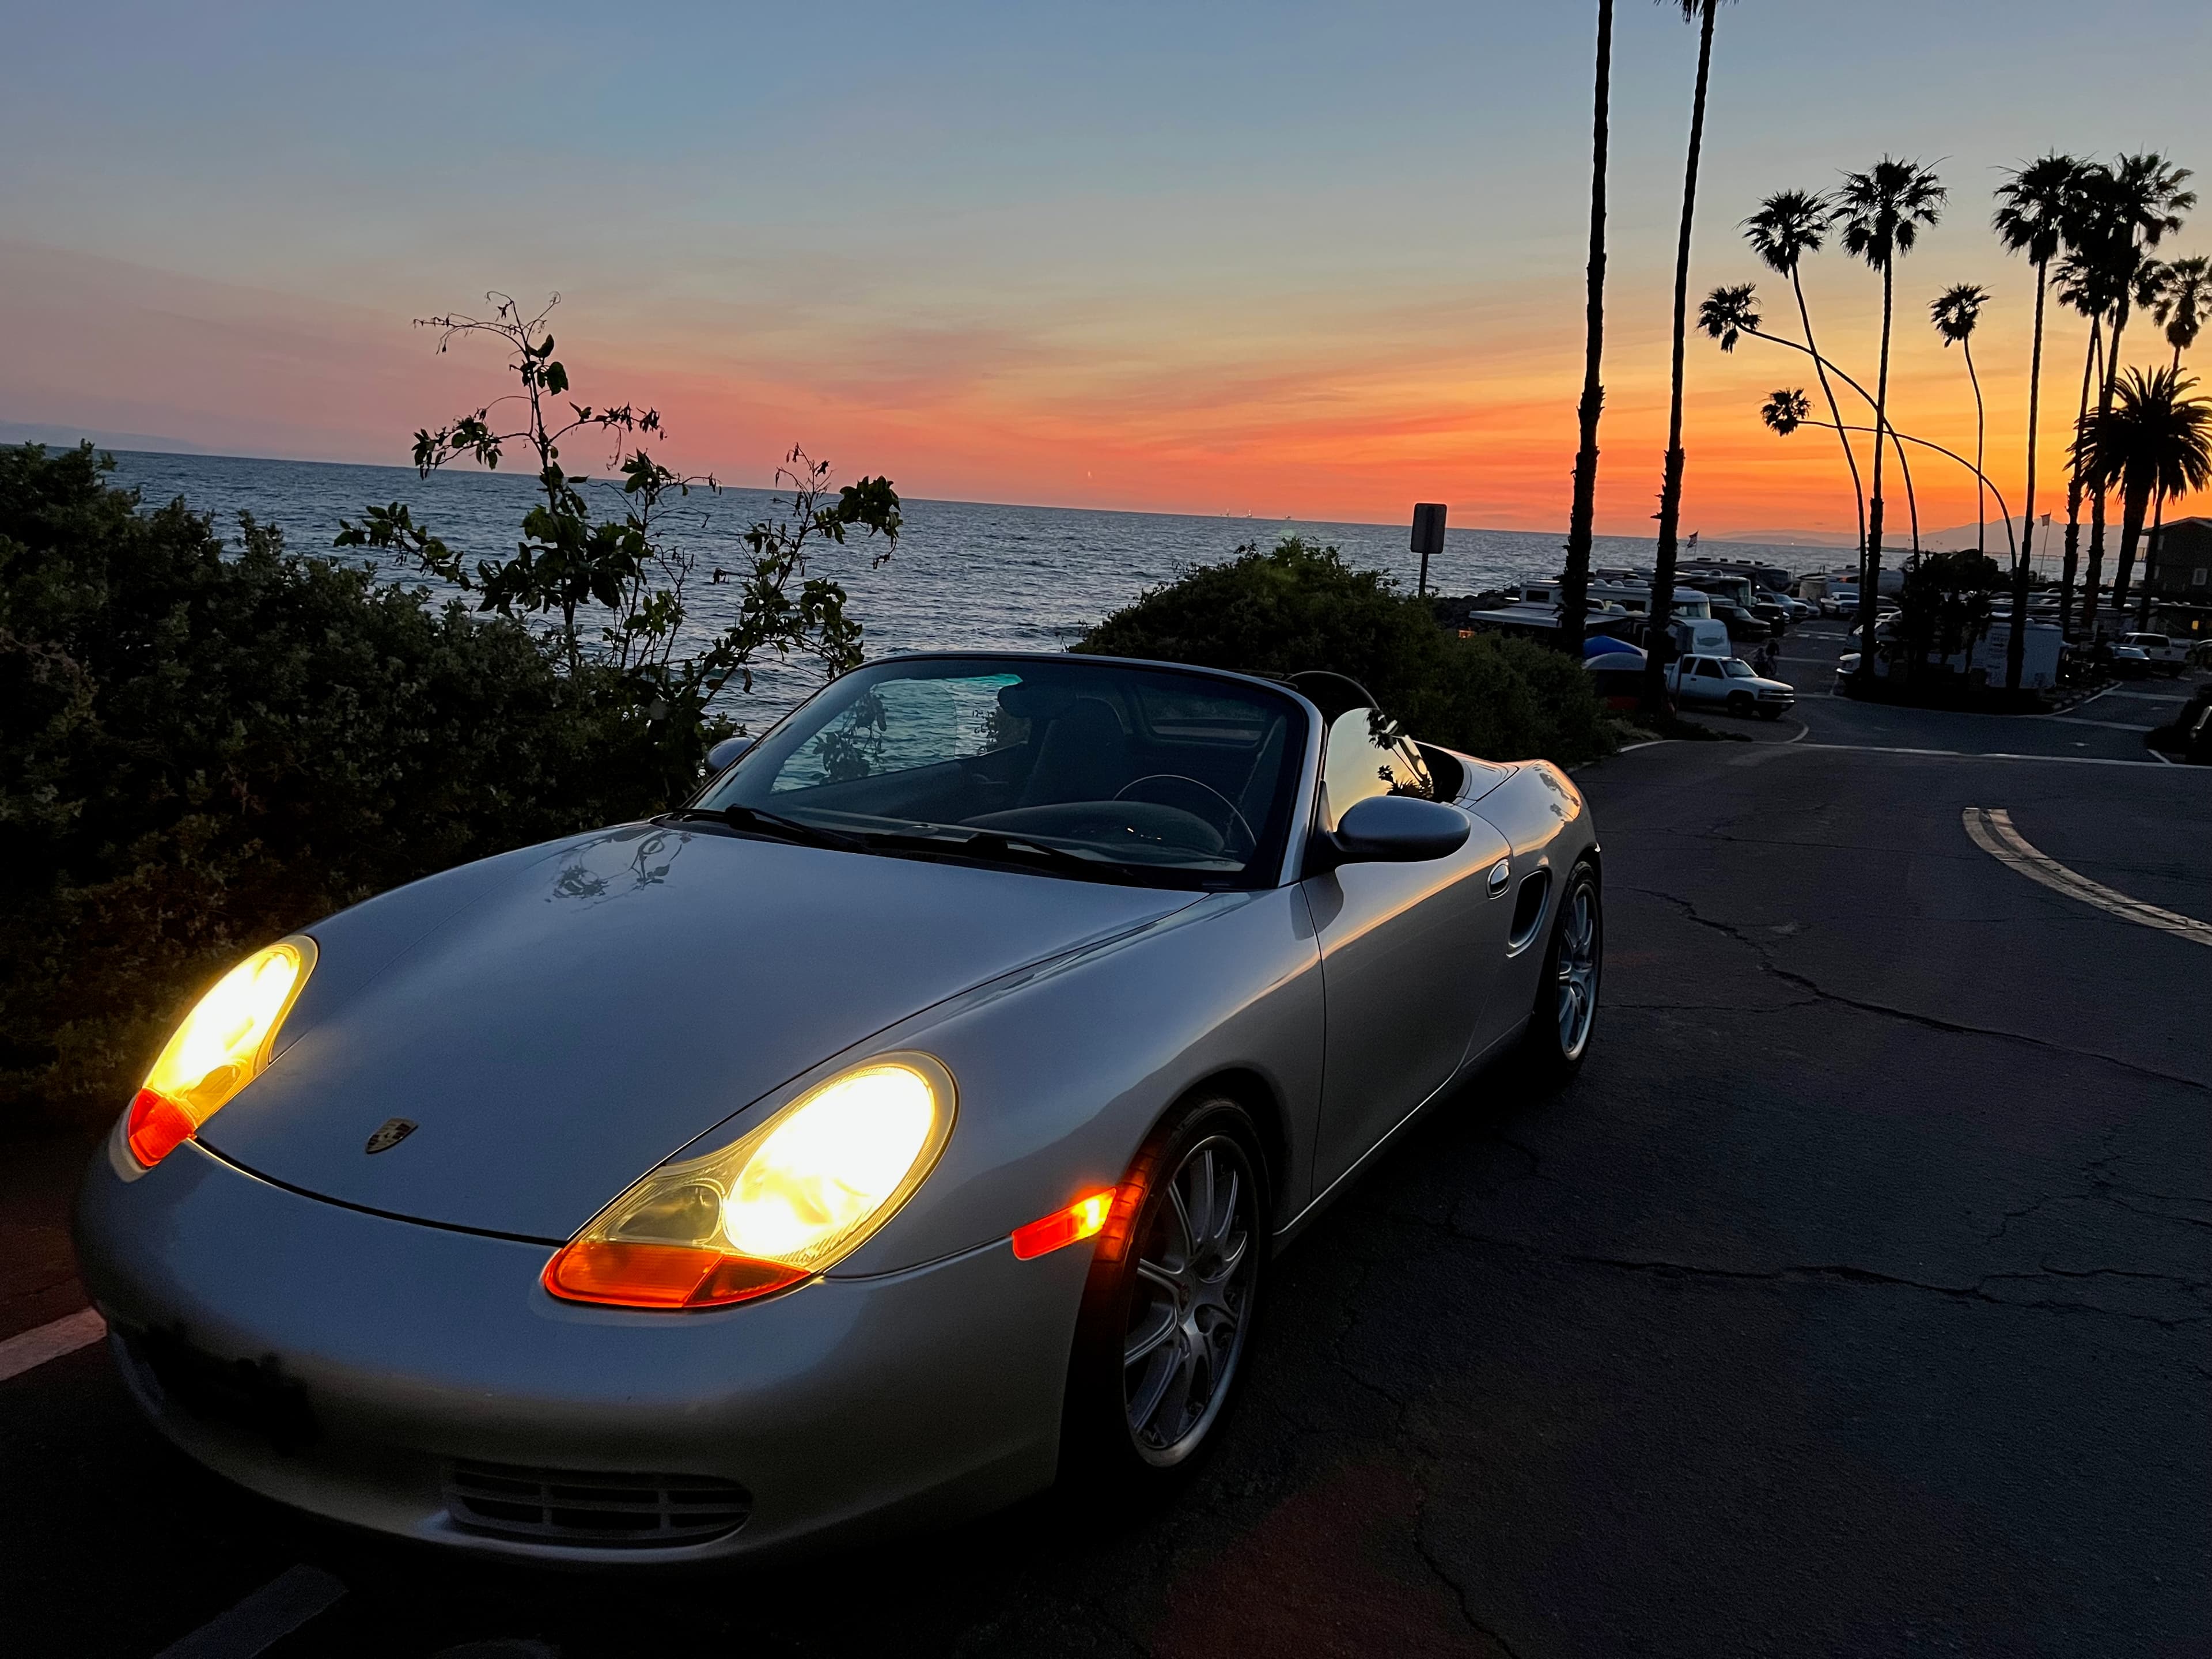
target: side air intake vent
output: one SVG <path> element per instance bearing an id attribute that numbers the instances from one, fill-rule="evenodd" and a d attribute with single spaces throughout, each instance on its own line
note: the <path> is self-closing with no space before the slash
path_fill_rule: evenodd
<path id="1" fill-rule="evenodd" d="M 520 1541 L 620 1547 L 651 1547 L 696 1543 L 726 1535 L 742 1526 L 750 1515 L 750 1494 L 736 1482 L 713 1477 L 562 1471 L 457 1462 L 447 1468 L 443 1491 L 448 1511 L 457 1523 L 470 1529 Z"/>
<path id="2" fill-rule="evenodd" d="M 1549 871 L 1539 870 L 1524 878 L 1517 896 L 1509 941 L 1509 950 L 1516 952 L 1526 947 L 1535 934 L 1543 919 L 1551 878 Z"/>

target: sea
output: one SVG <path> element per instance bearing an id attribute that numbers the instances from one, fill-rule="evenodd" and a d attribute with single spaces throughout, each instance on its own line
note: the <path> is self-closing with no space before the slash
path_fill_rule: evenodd
<path id="1" fill-rule="evenodd" d="M 1338 547 L 1355 564 L 1387 570 L 1411 592 L 1419 573 L 1407 526 L 1194 515 L 908 499 L 895 556 L 875 564 L 878 544 L 860 538 L 812 562 L 809 572 L 842 582 L 871 658 L 904 649 L 1062 649 L 1103 617 L 1188 571 L 1293 533 Z M 282 528 L 290 550 L 362 560 L 331 545 L 343 520 L 359 523 L 365 506 L 406 502 L 415 520 L 467 555 L 511 554 L 537 490 L 531 478 L 510 471 L 441 471 L 422 478 L 411 468 L 115 450 L 115 482 L 137 489 L 147 508 L 181 498 L 234 540 L 240 513 Z M 757 520 L 788 514 L 788 495 L 727 487 L 694 492 L 665 517 L 668 543 L 696 556 L 700 573 L 685 594 L 690 628 L 702 637 L 732 620 L 735 586 L 707 585 L 702 573 L 743 563 L 743 533 Z M 1557 574 L 1565 534 L 1448 527 L 1443 552 L 1431 562 L 1431 590 L 1463 595 Z M 726 692 L 730 714 L 754 731 L 809 694 L 818 680 L 804 665 L 767 665 L 750 693 Z M 1796 570 L 1833 558 L 1818 550 L 1706 541 L 1703 550 L 1720 556 L 1757 557 Z M 1653 556 L 1650 538 L 1599 536 L 1593 554 L 1597 564 L 1647 565 Z M 606 517 L 622 514 L 620 481 L 592 480 L 585 490 Z M 380 574 L 439 590 L 443 585 L 384 555 Z"/>

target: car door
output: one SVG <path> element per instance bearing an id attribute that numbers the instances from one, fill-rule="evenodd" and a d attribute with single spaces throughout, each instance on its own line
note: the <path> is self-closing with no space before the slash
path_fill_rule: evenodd
<path id="1" fill-rule="evenodd" d="M 1715 702 L 1723 700 L 1726 691 L 1725 676 L 1718 660 L 1707 655 L 1689 659 L 1681 696 L 1684 700 L 1700 702 Z"/>
<path id="2" fill-rule="evenodd" d="M 1471 834 L 1459 851 L 1442 860 L 1409 864 L 1357 863 L 1306 878 L 1303 884 L 1321 944 L 1325 1012 L 1325 1064 L 1315 1187 L 1325 1188 L 1454 1074 L 1466 1051 L 1504 954 L 1510 867 L 1501 877 L 1496 902 L 1488 896 L 1490 872 L 1510 865 L 1508 843 L 1495 828 L 1470 812 Z M 1364 707 L 1340 714 L 1328 727 L 1317 811 L 1321 829 L 1328 830 L 1359 799 L 1391 793 L 1431 793 L 1427 776 L 1413 746 Z"/>

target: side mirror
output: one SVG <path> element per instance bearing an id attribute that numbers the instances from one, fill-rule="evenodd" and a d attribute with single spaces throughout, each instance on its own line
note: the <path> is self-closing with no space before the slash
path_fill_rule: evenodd
<path id="1" fill-rule="evenodd" d="M 1310 864 L 1321 871 L 1354 862 L 1418 862 L 1443 858 L 1458 850 L 1469 838 L 1472 826 L 1467 816 L 1452 806 L 1410 796 L 1378 796 L 1359 801 L 1344 814 L 1334 834 L 1317 836 Z"/>
<path id="2" fill-rule="evenodd" d="M 710 775 L 719 774 L 737 760 L 753 745 L 755 739 L 750 736 L 736 735 L 721 740 L 710 747 L 707 756 L 707 768 Z"/>

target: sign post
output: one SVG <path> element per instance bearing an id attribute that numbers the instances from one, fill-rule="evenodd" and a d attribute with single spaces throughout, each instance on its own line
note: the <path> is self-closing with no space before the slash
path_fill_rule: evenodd
<path id="1" fill-rule="evenodd" d="M 1414 506 L 1412 525 L 1411 550 L 1419 555 L 1421 562 L 1416 596 L 1425 596 L 1431 557 L 1443 551 L 1447 508 L 1444 503 L 1419 503 Z"/>

